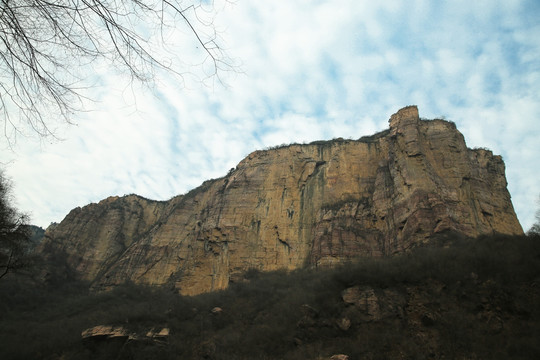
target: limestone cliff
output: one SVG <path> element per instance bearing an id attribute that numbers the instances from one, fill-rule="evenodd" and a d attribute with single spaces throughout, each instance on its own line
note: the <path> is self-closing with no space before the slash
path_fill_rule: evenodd
<path id="1" fill-rule="evenodd" d="M 92 281 L 95 288 L 106 288 L 127 280 L 149 284 L 173 284 L 182 294 L 192 294 L 224 288 L 232 281 L 240 280 L 244 271 L 251 268 L 266 270 L 329 265 L 360 256 L 384 256 L 403 251 L 443 231 L 454 231 L 470 237 L 491 233 L 522 234 L 522 229 L 514 212 L 507 186 L 503 159 L 487 150 L 467 148 L 463 137 L 453 123 L 441 120 L 420 120 L 416 106 L 408 106 L 391 116 L 389 130 L 357 140 L 320 141 L 305 145 L 294 144 L 270 150 L 252 152 L 223 178 L 208 181 L 185 195 L 163 202 L 150 201 L 137 196 L 115 197 L 74 210 L 56 227 L 47 231 L 42 249 L 49 254 L 61 251 L 81 278 Z"/>

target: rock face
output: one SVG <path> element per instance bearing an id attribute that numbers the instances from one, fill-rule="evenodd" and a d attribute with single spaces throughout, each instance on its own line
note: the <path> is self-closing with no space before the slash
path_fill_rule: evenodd
<path id="1" fill-rule="evenodd" d="M 137 283 L 174 285 L 181 293 L 190 295 L 225 288 L 232 281 L 241 281 L 243 272 L 251 268 L 262 270 L 293 269 L 305 266 L 327 266 L 360 256 L 385 256 L 404 251 L 416 244 L 425 242 L 438 233 L 452 231 L 471 237 L 490 233 L 521 234 L 522 230 L 516 216 L 506 187 L 505 168 L 501 157 L 483 149 L 470 150 L 453 123 L 442 120 L 421 120 L 415 105 L 400 110 L 390 118 L 388 130 L 357 140 L 320 141 L 305 145 L 294 144 L 270 150 L 253 152 L 222 178 L 208 181 L 190 192 L 165 202 L 152 201 L 133 195 L 120 198 L 114 197 L 71 211 L 61 223 L 47 231 L 41 247 L 46 254 L 62 254 L 81 279 L 91 280 L 95 288 L 106 288 L 129 280 Z"/>

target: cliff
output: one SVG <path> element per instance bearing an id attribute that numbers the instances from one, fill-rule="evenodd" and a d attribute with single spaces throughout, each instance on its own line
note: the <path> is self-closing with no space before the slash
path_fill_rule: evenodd
<path id="1" fill-rule="evenodd" d="M 488 150 L 467 148 L 463 137 L 453 123 L 441 120 L 420 120 L 416 106 L 410 106 L 400 110 L 389 119 L 389 130 L 357 140 L 338 140 L 316 142 L 306 145 L 293 145 L 251 153 L 223 178 L 208 181 L 190 192 L 165 202 L 152 201 L 133 195 L 121 198 L 115 197 L 71 211 L 61 223 L 47 231 L 41 249 L 46 255 L 62 254 L 80 278 L 92 281 L 94 288 L 107 288 L 128 280 L 146 284 L 170 284 L 184 294 L 190 295 L 227 287 L 231 281 L 240 281 L 245 271 L 251 268 L 262 270 L 293 269 L 305 266 L 327 266 L 360 256 L 385 256 L 404 251 L 442 232 L 451 231 L 470 237 L 491 233 L 522 234 L 522 229 L 514 212 L 508 191 L 503 160 Z"/>

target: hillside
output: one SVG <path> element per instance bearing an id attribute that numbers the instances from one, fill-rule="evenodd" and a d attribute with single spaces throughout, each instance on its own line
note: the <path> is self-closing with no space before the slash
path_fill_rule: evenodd
<path id="1" fill-rule="evenodd" d="M 347 355 L 350 359 L 536 359 L 540 357 L 540 308 L 540 238 L 536 235 L 526 236 L 487 236 L 476 239 L 447 236 L 435 239 L 430 244 L 390 258 L 366 258 L 332 268 L 266 272 L 248 271 L 245 281 L 233 284 L 227 289 L 191 297 L 178 295 L 173 288 L 126 284 L 107 292 L 89 292 L 87 283 L 69 282 L 56 287 L 5 282 L 0 283 L 0 289 L 5 296 L 0 297 L 0 359 L 211 359 L 215 360 L 287 359 L 328 360 L 335 354 Z"/>

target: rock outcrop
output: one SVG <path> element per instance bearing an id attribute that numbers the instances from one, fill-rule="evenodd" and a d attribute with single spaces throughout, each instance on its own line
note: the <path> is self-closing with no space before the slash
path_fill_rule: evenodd
<path id="1" fill-rule="evenodd" d="M 404 251 L 441 233 L 451 231 L 471 237 L 490 233 L 521 234 L 522 230 L 514 211 L 508 191 L 503 160 L 488 150 L 467 148 L 463 137 L 452 122 L 441 120 L 421 120 L 415 105 L 400 110 L 390 118 L 388 130 L 357 140 L 338 139 L 302 145 L 297 144 L 251 153 L 223 178 L 210 180 L 188 193 L 164 202 L 151 201 L 137 196 L 114 197 L 74 210 L 57 226 L 47 231 L 41 248 L 46 254 L 62 253 L 80 278 L 92 281 L 94 288 L 107 288 L 128 280 L 146 284 L 171 284 L 184 294 L 194 294 L 224 288 L 231 282 L 242 280 L 244 271 L 253 268 L 260 270 L 293 269 L 305 266 L 327 266 L 360 256 L 386 256 Z"/>
<path id="2" fill-rule="evenodd" d="M 165 344 L 168 340 L 170 331 L 169 328 L 153 328 L 140 332 L 133 332 L 122 326 L 99 325 L 85 330 L 81 333 L 82 340 L 88 344 L 98 344 L 102 342 L 110 342 L 112 341 L 124 344 L 128 342 L 152 342 L 158 344 Z"/>

